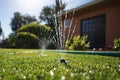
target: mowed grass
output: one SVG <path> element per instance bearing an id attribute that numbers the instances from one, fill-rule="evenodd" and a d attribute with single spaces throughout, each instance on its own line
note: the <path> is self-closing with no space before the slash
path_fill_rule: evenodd
<path id="1" fill-rule="evenodd" d="M 44 52 L 44 56 L 43 54 L 41 54 L 40 50 L 34 49 L 0 49 L 0 80 L 120 80 L 120 58 L 118 57 L 102 56 L 98 55 L 94 55 L 76 54 L 71 54 L 55 52 L 48 51 Z M 67 64 L 61 63 L 60 62 L 61 57 L 67 60 Z"/>

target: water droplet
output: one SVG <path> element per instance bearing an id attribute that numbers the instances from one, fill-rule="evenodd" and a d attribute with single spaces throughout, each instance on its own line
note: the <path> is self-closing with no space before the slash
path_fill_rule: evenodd
<path id="1" fill-rule="evenodd" d="M 120 69 L 119 70 L 120 72 Z"/>
<path id="2" fill-rule="evenodd" d="M 107 68 L 110 68 L 108 65 Z"/>
<path id="3" fill-rule="evenodd" d="M 85 78 L 89 80 L 91 78 L 89 76 L 85 76 L 87 77 Z"/>
<path id="4" fill-rule="evenodd" d="M 16 70 L 15 66 L 13 69 Z"/>
<path id="5" fill-rule="evenodd" d="M 119 67 L 120 69 L 120 64 Z"/>
<path id="6" fill-rule="evenodd" d="M 94 72 L 95 71 L 91 71 L 90 69 L 89 73 L 93 74 Z"/>
<path id="7" fill-rule="evenodd" d="M 53 69 L 56 70 L 56 68 Z"/>
<path id="8" fill-rule="evenodd" d="M 3 72 L 5 72 L 5 69 L 3 69 Z"/>
<path id="9" fill-rule="evenodd" d="M 23 76 L 24 79 L 26 79 L 26 76 Z"/>
<path id="10" fill-rule="evenodd" d="M 12 71 L 9 72 L 12 73 Z"/>
<path id="11" fill-rule="evenodd" d="M 67 68 L 66 72 L 70 71 L 68 70 Z"/>
<path id="12" fill-rule="evenodd" d="M 73 73 L 70 74 L 72 78 L 74 75 Z"/>
<path id="13" fill-rule="evenodd" d="M 83 73 L 83 76 L 87 75 L 85 74 L 87 73 Z"/>
<path id="14" fill-rule="evenodd" d="M 54 72 L 51 70 L 50 71 L 50 75 L 53 76 L 54 76 Z"/>
<path id="15" fill-rule="evenodd" d="M 65 80 L 65 76 L 63 76 L 62 75 L 61 80 Z"/>

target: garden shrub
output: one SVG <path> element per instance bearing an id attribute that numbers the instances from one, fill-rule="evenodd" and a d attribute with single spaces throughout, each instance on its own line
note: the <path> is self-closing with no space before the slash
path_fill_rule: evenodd
<path id="1" fill-rule="evenodd" d="M 20 32 L 28 32 L 33 34 L 37 36 L 37 38 L 38 36 L 40 40 L 41 39 L 49 36 L 50 34 L 51 32 L 52 34 L 52 29 L 50 27 L 43 25 L 42 25 L 38 23 L 33 23 L 32 21 L 32 23 L 25 25 L 24 25 L 16 31 L 19 33 Z"/>
<path id="2" fill-rule="evenodd" d="M 35 35 L 31 33 L 25 32 L 21 32 L 17 34 L 16 38 L 16 42 L 14 43 L 16 43 L 16 47 L 19 48 L 38 48 L 38 37 Z"/>
<path id="3" fill-rule="evenodd" d="M 29 33 L 33 37 L 34 34 L 38 38 L 37 44 L 40 46 L 38 48 L 40 48 L 41 47 L 42 48 L 44 45 L 47 48 L 47 46 L 49 46 L 50 43 L 50 40 L 52 36 L 51 35 L 52 35 L 52 29 L 49 27 L 44 25 L 42 25 L 38 23 L 36 23 L 34 22 L 26 25 L 24 25 L 18 29 L 17 31 L 18 34 L 22 32 L 26 32 L 26 33 Z M 23 36 L 22 37 L 24 38 Z M 48 43 L 49 40 L 49 43 Z M 32 34 L 32 35 L 31 34 Z M 27 38 L 27 37 L 26 38 Z M 33 39 L 32 39 L 33 40 Z M 29 40 L 28 41 L 29 41 Z M 35 40 L 36 41 L 36 40 Z M 35 42 L 36 43 L 36 42 Z M 28 47 L 28 46 L 27 46 Z"/>
<path id="4" fill-rule="evenodd" d="M 16 37 L 15 33 L 11 33 L 9 36 L 9 38 L 6 38 L 3 43 L 4 46 L 1 47 L 10 48 L 15 48 L 16 47 L 15 40 L 16 42 Z"/>
<path id="5" fill-rule="evenodd" d="M 67 40 L 65 45 L 66 49 L 73 50 L 85 50 L 89 48 L 90 46 L 90 42 L 87 42 L 87 36 L 85 35 L 83 36 L 79 37 L 81 36 L 76 36 L 71 39 L 72 40 Z"/>
<path id="6" fill-rule="evenodd" d="M 116 38 L 118 39 L 114 39 L 113 44 L 114 42 L 113 49 L 114 50 L 120 51 L 120 38 Z"/>

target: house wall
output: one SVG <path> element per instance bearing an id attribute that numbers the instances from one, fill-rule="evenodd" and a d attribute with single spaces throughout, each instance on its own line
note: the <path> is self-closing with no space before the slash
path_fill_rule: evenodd
<path id="1" fill-rule="evenodd" d="M 106 34 L 105 32 L 105 38 L 106 40 L 105 41 L 106 47 L 109 47 L 113 45 L 113 40 L 116 38 L 120 37 L 120 5 L 116 5 L 118 6 L 111 6 L 101 9 L 96 10 L 94 11 L 90 11 L 83 14 L 81 14 L 77 13 L 80 14 L 75 16 L 74 15 L 71 29 L 71 33 L 74 28 L 76 23 L 76 19 L 77 21 L 77 27 L 76 27 L 74 35 L 80 35 L 81 27 L 81 22 L 79 22 L 83 19 L 84 19 L 96 16 L 103 14 L 107 15 L 106 16 L 106 27 L 105 25 L 106 29 L 105 28 L 106 32 L 105 30 Z M 70 27 L 66 29 L 66 34 L 69 35 L 67 34 L 69 29 L 70 29 Z"/>

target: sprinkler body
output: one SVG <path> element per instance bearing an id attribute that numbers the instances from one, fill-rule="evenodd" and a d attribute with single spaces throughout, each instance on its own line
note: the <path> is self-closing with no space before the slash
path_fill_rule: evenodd
<path id="1" fill-rule="evenodd" d="M 65 59 L 61 59 L 60 62 L 66 64 L 67 64 L 66 60 Z"/>

